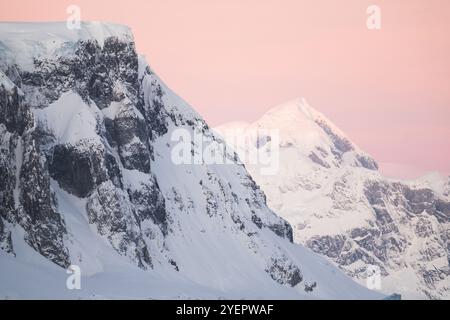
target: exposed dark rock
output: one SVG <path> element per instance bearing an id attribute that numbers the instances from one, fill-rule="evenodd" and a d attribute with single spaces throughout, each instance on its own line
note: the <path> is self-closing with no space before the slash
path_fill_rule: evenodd
<path id="1" fill-rule="evenodd" d="M 256 147 L 259 148 L 263 147 L 265 145 L 272 140 L 271 136 L 269 135 L 258 135 L 256 143 Z"/>
<path id="2" fill-rule="evenodd" d="M 60 186 L 67 191 L 79 197 L 87 197 L 93 190 L 97 186 L 108 179 L 108 173 L 106 167 L 103 163 L 105 159 L 105 152 L 102 146 L 90 142 L 87 147 L 83 146 L 81 147 L 68 144 L 62 145 L 56 145 L 53 150 L 53 155 L 49 167 L 51 177 L 59 182 Z M 110 166 L 113 158 L 108 157 L 108 162 Z"/>
<path id="3" fill-rule="evenodd" d="M 354 151 L 355 149 L 353 145 L 347 138 L 337 135 L 325 122 L 320 120 L 315 120 L 316 124 L 320 126 L 324 132 L 328 135 L 333 144 L 332 152 L 337 160 L 341 162 L 343 154 L 350 151 Z M 356 154 L 356 159 L 359 163 L 354 164 L 371 170 L 378 170 L 378 165 L 375 160 L 365 155 L 360 154 Z M 315 158 L 313 154 L 312 158 L 313 157 Z"/>
<path id="4" fill-rule="evenodd" d="M 22 80 L 17 66 L 15 65 L 6 65 L 3 71 L 4 73 L 8 78 L 13 83 L 19 88 L 23 87 L 22 86 Z"/>
<path id="5" fill-rule="evenodd" d="M 147 132 L 146 125 L 144 118 L 134 110 L 133 106 L 129 105 L 124 105 L 119 112 L 114 120 L 114 127 L 115 139 L 119 145 L 124 145 L 131 142 L 136 138 L 141 141 L 148 141 L 148 136 Z"/>
<path id="6" fill-rule="evenodd" d="M 117 252 L 122 255 L 128 256 L 138 264 L 138 266 L 145 269 L 152 266 L 150 255 L 146 244 L 142 237 L 139 221 L 136 217 L 136 213 L 128 198 L 128 194 L 114 186 L 111 181 L 106 181 L 99 186 L 91 195 L 88 199 L 86 207 L 90 224 L 95 225 L 99 234 L 106 237 Z"/>
<path id="7" fill-rule="evenodd" d="M 133 170 L 134 169 L 142 172 L 149 173 L 150 171 L 150 163 L 151 155 L 145 143 L 138 140 L 136 140 L 124 145 L 119 146 L 119 152 L 120 156 L 123 166 L 127 169 Z"/>
<path id="8" fill-rule="evenodd" d="M 450 222 L 450 202 L 445 201 L 441 199 L 437 199 L 434 201 L 434 205 L 436 210 L 434 211 L 433 209 L 432 213 L 435 215 L 439 222 L 444 223 L 446 223 Z"/>
<path id="9" fill-rule="evenodd" d="M 311 249 L 315 252 L 327 256 L 331 258 L 337 258 L 339 255 L 344 245 L 346 238 L 342 235 L 331 236 L 327 235 L 322 237 L 317 236 L 313 237 L 307 241 L 307 247 Z"/>
<path id="10" fill-rule="evenodd" d="M 68 252 L 64 244 L 64 239 L 67 233 L 64 222 L 59 214 L 56 210 L 56 203 L 51 189 L 46 158 L 40 154 L 32 134 L 24 137 L 24 156 L 20 174 L 20 201 L 21 207 L 17 215 L 17 222 L 26 230 L 25 240 L 28 244 L 41 254 L 62 267 L 66 267 L 70 264 Z"/>
<path id="11" fill-rule="evenodd" d="M 138 102 L 137 107 L 142 113 L 146 121 L 148 127 L 151 131 L 149 135 L 152 140 L 161 135 L 165 134 L 167 131 L 167 117 L 173 117 L 173 115 L 168 115 L 165 110 L 163 101 L 164 91 L 160 84 L 155 79 L 151 79 L 150 82 L 150 89 L 145 96 L 143 88 L 144 82 L 141 83 L 141 87 L 139 91 L 139 98 Z M 153 74 L 148 68 L 144 74 L 152 76 Z"/>
<path id="12" fill-rule="evenodd" d="M 177 264 L 174 260 L 170 259 L 169 262 L 175 269 L 178 273 L 179 272 L 179 268 Z"/>
<path id="13" fill-rule="evenodd" d="M 11 91 L 7 91 L 4 87 L 0 86 L 0 125 L 2 133 L 1 157 L 0 178 L 1 182 L 0 191 L 0 216 L 13 224 L 19 223 L 25 231 L 25 241 L 39 253 L 60 266 L 65 267 L 69 265 L 69 256 L 63 240 L 66 234 L 65 226 L 60 214 L 56 212 L 54 199 L 50 184 L 46 159 L 40 155 L 37 130 L 31 131 L 34 121 L 32 115 L 19 92 L 16 86 Z M 12 253 L 13 248 L 10 233 L 3 228 L 3 249 Z M 13 72 L 9 71 L 17 85 L 22 85 L 22 80 L 15 66 Z M 24 147 L 17 156 L 23 157 L 22 165 L 16 157 L 15 151 L 20 140 Z M 13 192 L 16 188 L 16 182 L 19 187 L 17 191 L 18 204 L 14 199 Z M 20 173 L 19 177 L 20 181 L 16 181 L 16 171 Z M 39 82 L 37 78 L 32 81 Z"/>
<path id="14" fill-rule="evenodd" d="M 123 187 L 122 180 L 122 175 L 119 167 L 118 162 L 114 156 L 110 153 L 106 153 L 105 156 L 104 162 L 109 178 L 113 183 L 116 187 L 121 188 Z"/>
<path id="15" fill-rule="evenodd" d="M 317 285 L 317 284 L 318 283 L 314 282 L 310 285 L 309 285 L 305 283 L 304 287 L 304 291 L 307 292 L 312 292 Z"/>
<path id="16" fill-rule="evenodd" d="M 288 260 L 288 258 L 284 256 L 280 258 L 272 258 L 270 264 L 266 270 L 272 278 L 274 280 L 279 283 L 283 285 L 288 285 L 293 287 L 300 283 L 303 279 L 302 273 L 298 267 Z"/>
<path id="17" fill-rule="evenodd" d="M 11 222 L 14 220 L 14 214 L 15 202 L 13 193 L 16 186 L 16 165 L 17 167 L 15 156 L 15 149 L 17 145 L 17 136 L 8 132 L 3 124 L 0 124 L 0 219 L 2 217 Z"/>
<path id="18" fill-rule="evenodd" d="M 384 206 L 383 196 L 387 194 L 387 187 L 385 184 L 374 181 L 370 181 L 366 183 L 365 188 L 365 195 L 368 201 L 372 206 L 377 205 Z"/>
<path id="19" fill-rule="evenodd" d="M 116 94 L 115 89 L 116 84 L 120 82 L 124 90 L 132 93 L 136 96 L 139 89 L 137 68 L 138 64 L 137 54 L 134 47 L 134 43 L 121 41 L 115 37 L 108 37 L 101 48 L 97 40 L 79 41 L 75 44 L 77 48 L 73 55 L 64 55 L 58 56 L 53 59 L 35 59 L 35 69 L 31 72 L 17 69 L 18 76 L 16 78 L 21 80 L 20 85 L 26 96 L 40 96 L 34 101 L 29 100 L 31 107 L 45 107 L 58 99 L 63 92 L 70 90 L 77 92 L 88 102 L 92 99 L 100 109 L 108 107 L 111 102 L 120 100 L 121 96 Z"/>
<path id="20" fill-rule="evenodd" d="M 396 293 L 395 293 L 393 294 L 392 294 L 388 296 L 385 298 L 383 299 L 386 300 L 401 300 L 401 295 Z"/>
<path id="21" fill-rule="evenodd" d="M 339 151 L 341 155 L 346 152 L 353 150 L 354 150 L 353 146 L 349 140 L 345 138 L 342 138 L 334 133 L 332 129 L 324 122 L 319 120 L 314 121 L 319 125 L 322 129 L 330 138 L 333 143 L 334 147 Z"/>
<path id="22" fill-rule="evenodd" d="M 10 231 L 6 229 L 6 227 L 3 222 L 3 220 L 0 216 L 0 250 L 2 250 L 6 252 L 14 255 L 13 245 Z"/>
<path id="23" fill-rule="evenodd" d="M 356 157 L 362 167 L 372 170 L 378 170 L 379 168 L 379 167 L 376 161 L 370 157 L 357 154 Z"/>
<path id="24" fill-rule="evenodd" d="M 308 157 L 315 163 L 320 165 L 321 166 L 325 168 L 330 168 L 330 165 L 323 160 L 318 157 L 314 152 L 311 152 Z"/>
<path id="25" fill-rule="evenodd" d="M 427 213 L 436 217 L 439 222 L 446 222 L 450 221 L 450 202 L 444 200 L 436 197 L 434 192 L 430 189 L 413 189 L 401 183 L 393 183 L 389 184 L 376 181 L 367 181 L 365 188 L 365 195 L 371 205 L 374 206 L 385 207 L 385 203 L 391 201 L 397 206 L 403 208 L 411 216 Z M 378 209 L 377 215 L 379 213 L 381 209 Z M 380 214 L 385 217 L 385 213 Z"/>
<path id="26" fill-rule="evenodd" d="M 131 202 L 136 209 L 137 216 L 138 216 L 140 221 L 144 221 L 150 218 L 155 224 L 159 226 L 163 234 L 166 235 L 168 231 L 167 228 L 168 224 L 167 217 L 167 213 L 165 207 L 165 201 L 163 197 L 155 180 L 150 183 L 146 184 L 141 184 L 141 189 L 137 190 L 128 190 Z"/>
<path id="27" fill-rule="evenodd" d="M 31 115 L 27 107 L 23 103 L 23 98 L 19 95 L 19 90 L 16 86 L 10 91 L 5 89 L 4 85 L 0 83 L 0 124 L 4 124 L 6 128 L 10 132 L 14 132 L 20 135 L 23 133 L 26 127 L 31 121 Z"/>
<path id="28" fill-rule="evenodd" d="M 365 268 L 354 269 L 354 263 L 362 263 L 379 266 L 382 276 L 389 275 L 387 270 L 404 268 L 405 261 L 401 259 L 403 255 L 410 247 L 410 235 L 400 230 L 401 226 L 411 226 L 413 231 L 425 245 L 418 253 L 418 264 L 413 266 L 418 272 L 423 281 L 431 290 L 424 293 L 430 297 L 436 297 L 431 291 L 436 290 L 437 284 L 445 280 L 450 271 L 450 260 L 448 265 L 438 263 L 439 267 L 429 268 L 424 267 L 434 260 L 449 256 L 450 249 L 450 236 L 446 236 L 445 227 L 434 227 L 435 223 L 445 223 L 449 221 L 449 202 L 437 195 L 433 190 L 424 188 L 414 188 L 403 183 L 374 180 L 366 180 L 364 187 L 364 195 L 371 207 L 374 219 L 369 222 L 370 227 L 362 227 L 350 229 L 344 233 L 333 236 L 314 236 L 307 240 L 306 245 L 315 252 L 328 257 L 338 264 L 350 275 L 355 277 L 364 278 Z M 404 214 L 399 220 L 399 212 Z"/>
<path id="29" fill-rule="evenodd" d="M 246 199 L 248 206 L 252 209 L 260 209 L 262 204 L 266 204 L 266 197 L 260 188 L 256 183 L 251 176 L 246 175 L 241 183 L 252 190 L 252 195 L 250 199 Z M 288 222 L 281 218 L 277 217 L 276 222 L 262 221 L 262 225 L 268 228 L 277 235 L 283 238 L 287 239 L 291 242 L 293 242 L 293 233 L 292 226 Z M 255 220 L 258 223 L 257 217 L 252 216 L 252 220 L 255 224 Z"/>
<path id="30" fill-rule="evenodd" d="M 267 227 L 271 230 L 277 235 L 284 238 L 288 239 L 291 242 L 293 242 L 293 233 L 291 225 L 286 221 L 283 220 L 276 224 L 269 224 Z"/>
<path id="31" fill-rule="evenodd" d="M 424 218 L 420 218 L 416 224 L 415 231 L 416 234 L 420 237 L 425 238 L 431 236 L 433 233 L 433 228 L 431 223 L 429 220 Z"/>
<path id="32" fill-rule="evenodd" d="M 90 98 L 95 102 L 98 107 L 102 109 L 107 107 L 112 100 L 113 94 L 113 80 L 109 76 L 108 70 L 104 64 L 100 64 L 95 67 L 87 86 Z"/>
<path id="33" fill-rule="evenodd" d="M 261 219 L 254 213 L 252 215 L 252 220 L 255 225 L 260 229 L 262 228 L 263 224 Z"/>

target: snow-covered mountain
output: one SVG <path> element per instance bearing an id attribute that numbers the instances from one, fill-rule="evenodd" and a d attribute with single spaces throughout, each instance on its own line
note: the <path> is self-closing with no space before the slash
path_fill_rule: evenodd
<path id="1" fill-rule="evenodd" d="M 69 30 L 64 23 L 0 23 L 0 269 L 0 297 L 7 298 L 279 298 L 380 298 L 384 297 L 359 285 L 323 258 L 303 247 L 292 243 L 292 227 L 267 207 L 264 194 L 249 175 L 235 153 L 226 153 L 227 164 L 177 164 L 173 157 L 173 150 L 181 142 L 173 138 L 178 129 L 189 134 L 199 133 L 218 144 L 222 142 L 196 112 L 166 86 L 136 52 L 132 34 L 127 27 L 113 24 L 83 23 L 81 29 Z M 82 274 L 81 290 L 66 290 L 66 268 L 70 265 L 80 266 Z M 201 151 L 193 140 L 191 152 L 193 157 Z"/>
<path id="2" fill-rule="evenodd" d="M 269 207 L 290 222 L 293 227 L 295 241 L 326 257 L 355 279 L 364 283 L 369 273 L 379 268 L 382 278 L 380 289 L 384 292 L 400 292 L 404 298 L 450 298 L 450 178 L 434 174 L 415 181 L 401 181 L 385 178 L 379 173 L 376 161 L 362 151 L 322 114 L 310 107 L 304 99 L 296 99 L 270 110 L 254 123 L 229 123 L 216 129 L 234 147 L 254 179 L 266 194 Z M 277 170 L 272 174 L 263 173 L 267 164 L 251 160 L 251 154 L 272 152 L 278 161 Z"/>

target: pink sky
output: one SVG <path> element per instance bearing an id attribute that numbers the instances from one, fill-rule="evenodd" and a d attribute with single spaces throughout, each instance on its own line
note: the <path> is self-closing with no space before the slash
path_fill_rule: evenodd
<path id="1" fill-rule="evenodd" d="M 254 121 L 269 108 L 298 96 L 304 96 L 312 106 L 325 114 L 348 134 L 350 138 L 379 161 L 385 174 L 408 177 L 434 170 L 450 174 L 450 0 L 311 0 L 307 1 L 259 0 L 166 0 L 152 1 L 146 0 L 108 1 L 16 0 L 0 2 L 0 21 L 46 21 L 67 19 L 66 8 L 69 4 L 80 5 L 83 20 L 102 20 L 127 24 L 133 29 L 139 51 L 146 55 L 151 65 L 169 86 L 192 105 L 213 126 L 229 121 L 238 120 Z M 382 30 L 372 32 L 366 28 L 366 8 L 371 4 L 377 4 L 382 9 Z"/>

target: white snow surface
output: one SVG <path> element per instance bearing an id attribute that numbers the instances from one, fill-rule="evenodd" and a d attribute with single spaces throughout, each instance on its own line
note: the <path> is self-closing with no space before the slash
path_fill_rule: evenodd
<path id="1" fill-rule="evenodd" d="M 349 140 L 354 149 L 344 153 L 342 162 L 337 161 L 332 152 L 333 142 L 328 134 L 317 124 L 316 120 L 322 120 L 339 137 L 347 139 L 346 135 L 328 120 L 325 116 L 308 105 L 304 98 L 298 98 L 283 104 L 270 110 L 254 123 L 234 122 L 221 125 L 215 129 L 237 152 L 252 176 L 266 194 L 269 207 L 292 224 L 294 231 L 294 241 L 301 244 L 306 244 L 308 240 L 316 236 L 328 236 L 345 235 L 347 231 L 356 228 L 370 228 L 373 224 L 375 217 L 374 211 L 364 196 L 364 188 L 366 181 L 372 181 L 401 183 L 412 188 L 428 188 L 433 190 L 436 194 L 448 199 L 450 178 L 433 173 L 419 179 L 408 181 L 384 178 L 377 170 L 370 170 L 355 164 L 355 159 L 359 156 L 370 157 Z M 419 218 L 412 219 L 411 223 L 404 223 L 405 213 L 399 211 L 394 207 L 389 208 L 395 213 L 395 223 L 401 226 L 399 233 L 405 236 L 409 244 L 409 249 L 402 255 L 393 258 L 394 264 L 385 266 L 391 274 L 383 279 L 380 291 L 389 294 L 394 292 L 401 293 L 403 298 L 420 299 L 426 298 L 422 289 L 429 290 L 441 298 L 450 299 L 450 277 L 445 278 L 437 287 L 429 289 L 420 279 L 418 270 L 422 268 L 433 270 L 435 266 L 441 266 L 445 269 L 448 264 L 447 255 L 434 239 L 425 239 L 415 235 L 415 226 Z M 249 162 L 249 153 L 258 149 L 256 142 L 259 136 L 271 133 L 279 135 L 279 146 L 269 141 L 262 147 L 268 149 L 279 148 L 279 170 L 273 175 L 263 175 L 264 164 Z M 438 252 L 441 258 L 422 264 L 421 260 L 428 249 Z M 450 230 L 450 226 L 438 223 L 433 216 L 427 217 L 435 230 Z M 350 274 L 363 266 L 360 260 L 353 265 L 342 267 Z M 313 151 L 326 167 L 308 157 Z M 236 143 L 236 141 L 244 141 L 246 136 L 251 143 Z M 363 285 L 367 280 L 355 277 Z"/>
<path id="2" fill-rule="evenodd" d="M 67 290 L 66 285 L 67 272 L 40 255 L 24 242 L 23 231 L 19 226 L 6 225 L 12 232 L 15 257 L 0 250 L 0 297 L 18 299 L 38 298 L 91 299 L 117 298 L 134 299 L 222 298 L 289 299 L 382 299 L 384 295 L 367 289 L 354 281 L 325 259 L 305 248 L 278 236 L 267 228 L 258 229 L 251 221 L 253 212 L 245 200 L 254 198 L 245 168 L 239 164 L 227 165 L 175 165 L 171 159 L 171 133 L 180 126 L 192 131 L 192 127 L 168 121 L 168 133 L 161 136 L 153 143 L 155 159 L 151 164 L 151 172 L 155 175 L 165 200 L 171 229 L 165 238 L 158 232 L 150 232 L 145 241 L 150 248 L 154 269 L 142 270 L 126 256 L 120 256 L 89 222 L 86 211 L 86 201 L 68 193 L 55 181 L 50 182 L 58 203 L 57 211 L 63 216 L 68 234 L 64 242 L 69 251 L 71 263 L 81 266 L 82 275 L 81 290 Z M 26 69 L 31 69 L 33 57 L 45 57 L 52 59 L 73 49 L 73 41 L 95 39 L 101 43 L 107 36 L 115 35 L 132 42 L 132 35 L 128 28 L 116 24 L 83 23 L 81 30 L 68 30 L 63 23 L 0 23 L 0 50 L 8 63 L 14 62 Z M 121 107 L 114 103 L 101 112 L 93 102 L 87 103 L 75 92 L 69 91 L 47 107 L 33 110 L 36 121 L 54 134 L 57 143 L 80 146 L 83 141 L 107 144 L 98 133 L 98 125 L 105 117 L 113 119 Z M 204 124 L 197 113 L 185 102 L 162 83 L 156 75 L 143 73 L 147 65 L 141 56 L 139 66 L 147 107 L 152 105 L 152 85 L 159 84 L 165 92 L 163 102 L 167 112 L 184 119 Z M 295 287 L 277 284 L 265 270 L 271 258 L 285 258 L 299 267 L 304 280 Z M 140 189 L 142 183 L 150 181 L 151 175 L 121 167 L 125 185 L 131 189 Z M 275 223 L 280 220 L 264 203 L 259 202 L 252 207 L 264 223 Z M 236 214 L 245 224 L 250 235 L 241 231 L 231 216 Z M 207 212 L 208 201 L 213 201 L 217 212 L 211 216 Z M 306 293 L 303 286 L 314 282 L 318 285 L 311 293 Z M 176 261 L 179 272 L 167 263 L 168 257 Z"/>
<path id="3" fill-rule="evenodd" d="M 96 131 L 97 117 L 100 111 L 93 102 L 89 107 L 78 94 L 72 91 L 68 91 L 61 96 L 58 100 L 43 109 L 35 109 L 34 112 L 36 119 L 39 122 L 57 137 L 59 143 L 75 144 L 84 139 L 89 140 L 94 140 L 99 141 L 99 137 Z"/>
<path id="4" fill-rule="evenodd" d="M 20 22 L 0 22 L 0 29 L 1 40 L 0 49 L 0 54 L 4 54 L 6 62 L 14 62 L 20 65 L 25 70 L 33 70 L 33 59 L 37 58 L 41 59 L 51 57 L 69 54 L 73 52 L 73 43 L 85 40 L 96 40 L 102 46 L 106 38 L 113 36 L 126 40 L 133 41 L 133 36 L 129 27 L 115 23 L 93 22 L 81 22 L 81 28 L 68 28 L 65 22 L 50 22 L 46 23 Z"/>

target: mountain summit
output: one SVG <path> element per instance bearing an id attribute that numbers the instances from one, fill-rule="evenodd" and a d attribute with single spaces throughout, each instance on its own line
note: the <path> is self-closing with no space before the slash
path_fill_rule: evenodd
<path id="1" fill-rule="evenodd" d="M 344 166 L 362 167 L 372 170 L 377 170 L 378 166 L 376 162 L 348 139 L 346 135 L 321 113 L 311 107 L 304 98 L 298 98 L 273 108 L 268 111 L 257 121 L 251 124 L 242 122 L 238 123 L 236 122 L 217 127 L 216 130 L 227 136 L 231 139 L 236 138 L 237 135 L 252 136 L 257 140 L 255 133 L 259 131 L 278 131 L 280 142 L 280 146 L 284 151 L 293 148 L 298 152 L 297 156 L 306 158 L 319 165 L 326 168 L 338 168 Z M 256 142 L 251 145 L 257 147 Z"/>
<path id="2" fill-rule="evenodd" d="M 308 105 L 304 99 L 297 99 L 271 109 L 258 120 L 252 124 L 234 123 L 222 125 L 216 129 L 235 149 L 251 174 L 267 196 L 269 207 L 290 222 L 293 226 L 294 240 L 327 258 L 356 280 L 364 283 L 373 270 L 379 273 L 381 281 L 377 289 L 384 292 L 399 292 L 406 298 L 428 298 L 433 299 L 450 298 L 450 178 L 432 175 L 413 181 L 402 181 L 384 178 L 379 172 L 376 161 L 359 148 L 325 116 Z M 262 150 L 276 158 L 278 170 L 265 175 L 265 163 L 251 161 L 248 155 Z"/>

